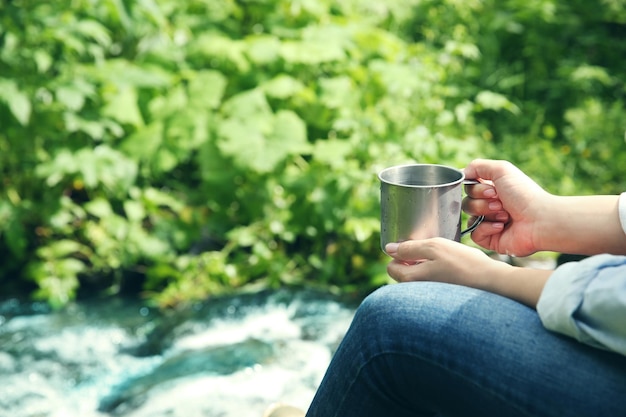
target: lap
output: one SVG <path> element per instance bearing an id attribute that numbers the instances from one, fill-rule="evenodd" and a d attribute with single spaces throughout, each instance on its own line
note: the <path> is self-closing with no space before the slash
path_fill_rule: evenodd
<path id="1" fill-rule="evenodd" d="M 545 330 L 535 311 L 514 301 L 489 293 L 464 287 L 437 283 L 420 282 L 390 285 L 377 290 L 363 302 L 347 335 L 334 358 L 309 415 L 332 415 L 314 413 L 321 405 L 319 399 L 324 396 L 332 409 L 362 407 L 361 415 L 381 415 L 366 410 L 397 408 L 394 415 L 522 415 L 543 416 L 616 415 L 626 409 L 626 357 L 592 348 Z M 344 410 L 339 415 L 353 415 Z"/>

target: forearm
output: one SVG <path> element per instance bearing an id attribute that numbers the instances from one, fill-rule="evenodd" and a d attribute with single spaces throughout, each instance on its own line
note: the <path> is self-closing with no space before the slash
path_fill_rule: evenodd
<path id="1" fill-rule="evenodd" d="M 552 196 L 546 203 L 544 214 L 537 225 L 538 235 L 536 245 L 538 250 L 577 254 L 591 255 L 603 253 L 618 254 L 626 254 L 626 236 L 621 225 L 618 212 L 619 196 Z"/>
<path id="2" fill-rule="evenodd" d="M 488 277 L 481 289 L 515 300 L 528 306 L 535 309 L 544 287 L 548 279 L 553 271 L 518 267 L 512 266 L 502 262 Z"/>

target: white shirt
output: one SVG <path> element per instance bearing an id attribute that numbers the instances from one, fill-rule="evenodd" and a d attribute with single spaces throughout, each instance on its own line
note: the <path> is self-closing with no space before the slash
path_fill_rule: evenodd
<path id="1" fill-rule="evenodd" d="M 566 263 L 557 268 L 547 281 L 539 300 L 537 310 L 543 324 L 547 329 L 567 335 L 587 344 L 626 355 L 626 256 L 596 255 L 577 262 Z M 622 228 L 626 234 L 626 192 L 619 196 L 619 217 Z"/>

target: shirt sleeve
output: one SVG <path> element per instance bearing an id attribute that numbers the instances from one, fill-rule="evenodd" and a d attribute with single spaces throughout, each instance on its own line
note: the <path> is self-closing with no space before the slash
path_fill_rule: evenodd
<path id="1" fill-rule="evenodd" d="M 626 355 L 626 256 L 604 255 L 596 255 L 577 262 L 566 263 L 557 268 L 549 278 L 539 299 L 537 310 L 543 325 L 548 329 L 574 338 L 581 342 L 597 347 Z M 626 198 L 622 195 L 620 201 L 620 218 L 623 227 L 626 222 L 624 210 L 626 210 Z"/>

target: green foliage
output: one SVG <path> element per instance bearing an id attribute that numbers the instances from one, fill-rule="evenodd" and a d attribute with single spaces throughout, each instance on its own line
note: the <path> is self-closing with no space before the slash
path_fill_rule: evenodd
<path id="1" fill-rule="evenodd" d="M 479 155 L 511 159 L 554 192 L 619 192 L 623 188 L 624 146 L 625 52 L 626 12 L 620 2 L 451 0 L 393 0 L 378 3 L 364 0 L 103 0 L 70 0 L 53 2 L 0 1 L 0 164 L 3 176 L 0 192 L 0 286 L 15 282 L 34 282 L 36 296 L 61 306 L 87 287 L 110 292 L 138 289 L 161 306 L 170 306 L 255 283 L 262 285 L 321 285 L 347 291 L 367 291 L 385 281 L 384 259 L 378 246 L 378 170 L 393 164 L 416 161 L 447 164 L 460 167 Z"/>

